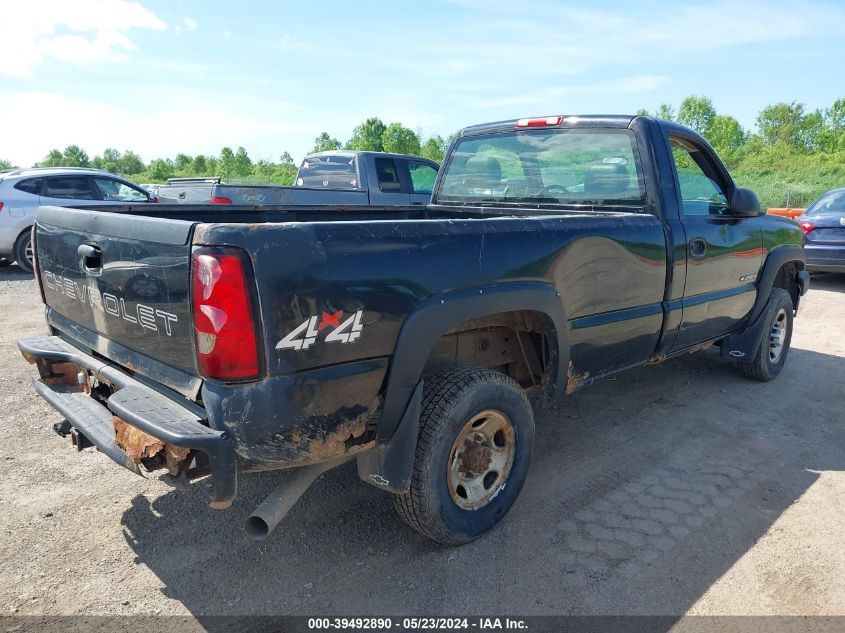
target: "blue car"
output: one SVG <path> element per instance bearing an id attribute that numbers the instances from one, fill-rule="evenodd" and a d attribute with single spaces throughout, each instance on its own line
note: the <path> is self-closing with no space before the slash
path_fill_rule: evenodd
<path id="1" fill-rule="evenodd" d="M 797 219 L 805 232 L 805 245 L 806 267 L 807 271 L 845 273 L 845 187 L 828 191 L 819 198 Z"/>

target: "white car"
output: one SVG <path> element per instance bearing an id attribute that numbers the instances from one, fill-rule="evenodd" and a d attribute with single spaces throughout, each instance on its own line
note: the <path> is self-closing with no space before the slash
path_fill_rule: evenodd
<path id="1" fill-rule="evenodd" d="M 30 233 L 38 207 L 44 205 L 68 206 L 81 203 L 87 206 L 101 204 L 105 205 L 117 203 L 148 203 L 157 201 L 156 197 L 130 181 L 101 170 L 83 168 L 56 167 L 44 168 L 17 169 L 0 172 L 0 267 L 7 266 L 15 260 L 24 271 L 32 272 L 32 253 Z"/>

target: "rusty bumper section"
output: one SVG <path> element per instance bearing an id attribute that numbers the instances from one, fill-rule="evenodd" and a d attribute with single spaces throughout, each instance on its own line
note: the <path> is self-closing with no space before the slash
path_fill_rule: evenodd
<path id="1" fill-rule="evenodd" d="M 101 451 L 122 466 L 140 475 L 139 463 L 160 453 L 164 454 L 170 471 L 173 460 L 184 459 L 189 448 L 207 455 L 212 485 L 211 508 L 227 508 L 236 496 L 237 464 L 233 444 L 225 432 L 212 429 L 205 425 L 200 417 L 186 407 L 136 380 L 117 367 L 82 351 L 57 336 L 42 336 L 18 340 L 18 346 L 25 358 L 38 366 L 41 379 L 33 382 L 36 392 L 65 417 L 71 426 L 83 434 Z M 104 399 L 105 406 L 92 397 L 89 378 L 116 390 Z"/>

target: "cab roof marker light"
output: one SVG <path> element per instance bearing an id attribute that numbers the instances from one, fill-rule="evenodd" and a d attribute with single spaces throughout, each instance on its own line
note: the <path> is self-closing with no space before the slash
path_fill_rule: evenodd
<path id="1" fill-rule="evenodd" d="M 517 128 L 535 127 L 542 127 L 560 125 L 563 120 L 563 116 L 557 115 L 559 116 L 554 116 L 530 118 L 524 118 L 517 120 L 516 125 Z"/>

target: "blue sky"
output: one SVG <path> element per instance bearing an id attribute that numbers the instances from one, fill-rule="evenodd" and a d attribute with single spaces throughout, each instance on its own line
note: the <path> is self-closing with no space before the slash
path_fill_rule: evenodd
<path id="1" fill-rule="evenodd" d="M 346 141 L 355 125 L 373 114 L 388 122 L 399 121 L 425 134 L 446 135 L 468 124 L 533 115 L 591 113 L 627 113 L 669 102 L 676 107 L 687 94 L 709 95 L 720 113 L 735 115 L 745 127 L 752 129 L 757 112 L 771 102 L 796 100 L 811 109 L 827 107 L 845 92 L 845 3 L 821 2 L 579 2 L 472 0 L 427 1 L 218 2 L 191 0 L 30 0 L 0 5 L 0 157 L 25 166 L 42 158 L 51 148 L 76 143 L 93 155 L 108 147 L 135 150 L 146 160 L 183 153 L 218 153 L 221 146 L 245 146 L 253 158 L 277 159 L 286 150 L 300 159 L 322 130 Z"/>

